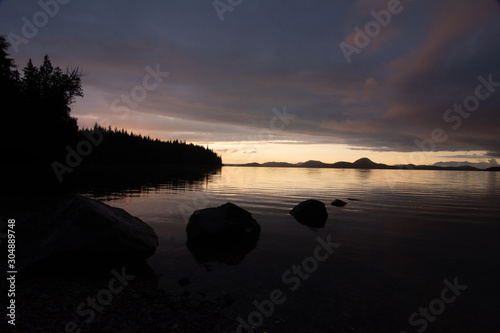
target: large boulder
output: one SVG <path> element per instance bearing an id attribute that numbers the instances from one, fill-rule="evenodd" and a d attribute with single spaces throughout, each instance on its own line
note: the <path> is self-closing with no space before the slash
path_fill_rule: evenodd
<path id="1" fill-rule="evenodd" d="M 16 250 L 18 270 L 24 268 L 31 264 L 47 259 L 63 259 L 62 264 L 74 264 L 66 261 L 86 261 L 96 263 L 106 260 L 140 260 L 150 257 L 155 251 L 158 245 L 158 236 L 152 228 L 138 218 L 130 215 L 125 210 L 109 206 L 101 202 L 73 194 L 66 194 L 54 200 L 42 210 L 23 215 L 16 219 L 16 234 L 18 238 L 18 246 Z"/>
<path id="2" fill-rule="evenodd" d="M 187 246 L 195 258 L 200 263 L 206 263 L 212 261 L 223 262 L 227 264 L 236 264 L 242 261 L 246 255 L 255 248 L 259 238 L 261 227 L 252 216 L 249 212 L 231 203 L 227 203 L 218 207 L 213 207 L 195 211 L 191 216 L 186 228 L 187 234 Z"/>
<path id="3" fill-rule="evenodd" d="M 289 213 L 300 223 L 313 228 L 321 228 L 325 226 L 328 215 L 325 204 L 319 200 L 310 199 L 300 203 L 293 208 Z"/>

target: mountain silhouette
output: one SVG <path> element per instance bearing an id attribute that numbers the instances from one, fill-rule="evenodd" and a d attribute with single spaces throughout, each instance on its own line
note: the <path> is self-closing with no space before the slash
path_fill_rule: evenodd
<path id="1" fill-rule="evenodd" d="M 382 166 L 387 166 L 384 164 L 378 164 L 365 157 L 366 158 L 361 158 L 352 163 L 353 165 L 354 166 L 358 168 L 378 168 Z"/>
<path id="2" fill-rule="evenodd" d="M 260 164 L 255 162 L 244 164 L 227 164 L 229 165 L 238 166 L 261 167 L 284 167 L 307 168 L 335 168 L 358 169 L 395 169 L 418 170 L 450 170 L 473 171 L 497 171 L 500 167 L 494 167 L 486 169 L 480 169 L 469 165 L 451 166 L 423 165 L 416 165 L 412 164 L 402 165 L 390 165 L 374 162 L 367 157 L 363 157 L 351 163 L 351 162 L 340 161 L 335 163 L 330 164 L 315 160 L 309 160 L 303 163 L 296 163 L 294 164 L 286 162 L 268 162 Z"/>
<path id="3" fill-rule="evenodd" d="M 317 168 L 321 168 L 328 167 L 329 165 L 324 163 L 320 161 L 312 160 L 308 160 L 310 161 L 305 162 L 300 165 L 302 167 Z"/>

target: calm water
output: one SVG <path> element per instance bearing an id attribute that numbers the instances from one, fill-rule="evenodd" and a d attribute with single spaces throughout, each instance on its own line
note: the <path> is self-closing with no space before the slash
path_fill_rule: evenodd
<path id="1" fill-rule="evenodd" d="M 402 331 L 415 332 L 424 324 L 410 325 L 408 319 L 411 314 L 440 296 L 445 285 L 442 280 L 457 278 L 459 283 L 469 287 L 430 322 L 427 331 L 468 332 L 498 328 L 495 310 L 499 294 L 500 248 L 500 173 L 487 172 L 378 170 L 224 167 L 221 172 L 193 182 L 169 182 L 129 192 L 110 193 L 98 197 L 110 205 L 123 208 L 152 226 L 160 236 L 160 246 L 148 263 L 159 276 L 159 285 L 165 289 L 181 291 L 178 280 L 187 276 L 192 282 L 186 288 L 194 293 L 201 290 L 216 298 L 228 293 L 238 299 L 229 310 L 235 319 L 234 332 L 238 325 L 237 316 L 247 319 L 256 308 L 253 302 L 269 299 L 271 291 L 278 288 L 286 298 L 262 324 L 255 328 L 255 332 L 344 332 Z M 219 262 L 198 264 L 185 245 L 187 219 L 194 210 L 220 205 L 227 202 L 232 202 L 251 212 L 263 229 L 257 247 L 238 264 L 230 266 Z M 326 203 L 329 216 L 325 228 L 313 230 L 295 221 L 289 212 L 299 202 L 312 198 Z M 314 254 L 319 237 L 341 244 L 328 259 L 311 268 L 312 273 L 297 277 L 294 283 L 282 278 L 284 273 Z M 341 208 L 329 206 L 333 199 L 357 198 Z M 291 272 L 288 277 L 299 276 Z"/>

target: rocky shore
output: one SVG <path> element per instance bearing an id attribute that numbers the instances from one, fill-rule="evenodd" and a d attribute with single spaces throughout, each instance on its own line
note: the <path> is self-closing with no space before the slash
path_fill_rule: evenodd
<path id="1" fill-rule="evenodd" d="M 15 332 L 121 332 L 125 333 L 142 332 L 229 332 L 234 325 L 234 317 L 229 314 L 229 307 L 235 299 L 231 296 L 222 294 L 218 297 L 209 297 L 202 291 L 192 292 L 186 289 L 182 293 L 174 294 L 158 288 L 156 276 L 144 266 L 133 264 L 128 264 L 122 267 L 88 272 L 75 270 L 65 271 L 60 269 L 45 273 L 27 272 L 19 275 L 16 299 L 18 305 Z M 111 281 L 116 277 L 113 272 L 121 274 L 125 270 L 125 286 L 116 280 L 113 287 L 121 290 L 110 298 L 107 292 Z M 9 329 L 4 321 L 0 330 L 5 333 Z"/>
<path id="2" fill-rule="evenodd" d="M 65 194 L 60 196 L 43 199 L 43 204 L 30 205 L 33 209 L 15 213 L 17 242 L 16 261 L 17 269 L 15 297 L 15 326 L 2 321 L 0 331 L 31 332 L 129 332 L 224 332 L 229 327 L 234 326 L 234 321 L 226 315 L 227 309 L 234 301 L 234 297 L 223 293 L 217 296 L 209 296 L 203 291 L 191 291 L 187 288 L 182 292 L 174 293 L 158 288 L 158 276 L 148 265 L 146 259 L 152 255 L 158 245 L 158 236 L 150 226 L 121 209 L 111 207 L 98 201 L 72 194 Z M 3 278 L 0 287 L 2 295 L 7 294 L 7 285 Z M 178 283 L 184 287 L 190 283 L 187 279 Z"/>

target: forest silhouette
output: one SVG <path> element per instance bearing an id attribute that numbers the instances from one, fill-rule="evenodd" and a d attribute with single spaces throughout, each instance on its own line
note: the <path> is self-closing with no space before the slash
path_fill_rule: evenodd
<path id="1" fill-rule="evenodd" d="M 53 66 L 48 56 L 44 57 L 42 65 L 35 67 L 30 59 L 20 74 L 14 61 L 8 54 L 9 44 L 4 36 L 0 36 L 0 88 L 3 106 L 0 115 L 2 150 L 2 161 L 5 172 L 3 179 L 18 184 L 42 184 L 48 188 L 61 186 L 66 176 L 78 168 L 92 167 L 93 172 L 100 170 L 96 166 L 157 166 L 197 166 L 220 167 L 222 163 L 221 157 L 208 148 L 176 140 L 162 141 L 121 129 L 104 128 L 97 124 L 92 128 L 79 129 L 76 118 L 71 116 L 71 106 L 77 97 L 84 97 L 81 84 L 82 72 L 77 68 L 64 70 Z M 90 147 L 89 138 L 99 138 Z"/>
<path id="2" fill-rule="evenodd" d="M 96 123 L 92 129 L 84 129 L 79 132 L 88 136 L 96 135 L 94 133 L 98 132 L 102 134 L 102 146 L 86 159 L 86 164 L 105 164 L 110 165 L 115 164 L 138 165 L 190 165 L 221 166 L 221 157 L 208 148 L 183 141 L 175 140 L 162 141 L 158 139 L 152 139 L 148 136 L 144 136 L 122 129 L 118 129 L 104 128 Z"/>

